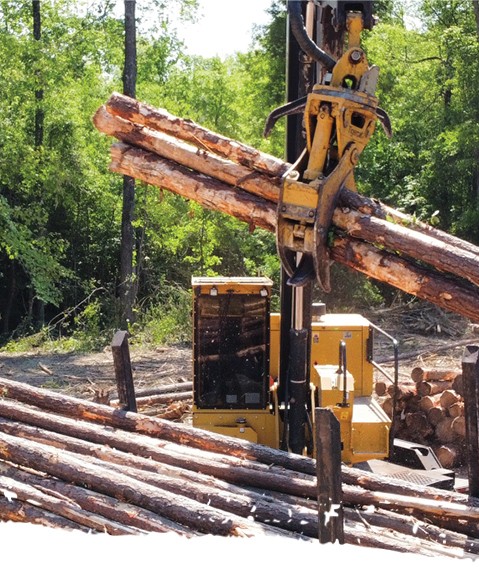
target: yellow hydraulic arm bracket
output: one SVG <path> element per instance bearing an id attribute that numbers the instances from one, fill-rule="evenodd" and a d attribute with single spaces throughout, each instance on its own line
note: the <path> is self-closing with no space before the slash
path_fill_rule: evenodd
<path id="1" fill-rule="evenodd" d="M 324 291 L 330 292 L 330 263 L 328 245 L 328 234 L 339 194 L 343 185 L 355 191 L 354 170 L 361 153 L 373 134 L 378 116 L 378 100 L 374 95 L 378 77 L 378 68 L 369 66 L 364 52 L 360 46 L 360 37 L 363 26 L 362 13 L 352 12 L 347 16 L 348 48 L 333 67 L 329 84 L 316 84 L 307 97 L 304 112 L 304 125 L 306 136 L 306 149 L 302 157 L 284 177 L 278 206 L 277 247 L 283 266 L 290 277 L 289 284 L 298 286 L 315 277 Z M 298 263 L 292 257 L 293 253 L 302 253 Z"/>

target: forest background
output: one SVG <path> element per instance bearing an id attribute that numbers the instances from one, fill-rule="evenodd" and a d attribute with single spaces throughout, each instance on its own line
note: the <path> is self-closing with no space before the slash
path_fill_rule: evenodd
<path id="1" fill-rule="evenodd" d="M 262 138 L 263 125 L 270 111 L 285 102 L 286 9 L 284 0 L 272 0 L 267 24 L 254 29 L 249 50 L 220 59 L 188 55 L 172 22 L 195 18 L 196 0 L 125 2 L 126 12 L 118 11 L 118 2 L 93 0 L 81 10 L 75 0 L 0 1 L 0 337 L 4 350 L 51 346 L 65 351 L 90 350 L 107 345 L 118 328 L 127 328 L 132 339 L 142 343 L 170 343 L 190 341 L 190 277 L 206 275 L 265 275 L 273 279 L 278 296 L 280 272 L 274 236 L 262 230 L 250 231 L 247 226 L 223 214 L 204 209 L 173 194 L 138 182 L 126 184 L 124 178 L 108 171 L 111 140 L 94 129 L 91 116 L 113 91 L 127 92 L 128 83 L 138 99 L 282 158 L 285 150 L 285 126 L 280 121 L 269 139 Z M 479 10 L 477 0 L 425 0 L 412 3 L 386 0 L 375 2 L 378 24 L 363 37 L 369 62 L 380 67 L 378 98 L 392 120 L 393 138 L 377 130 L 363 154 L 356 175 L 359 191 L 478 245 L 479 241 Z M 383 307 L 409 297 L 334 264 L 332 293 L 317 295 L 333 310 L 365 310 Z M 126 64 L 133 57 L 135 65 L 133 83 Z M 124 269 L 125 245 L 130 268 Z"/>

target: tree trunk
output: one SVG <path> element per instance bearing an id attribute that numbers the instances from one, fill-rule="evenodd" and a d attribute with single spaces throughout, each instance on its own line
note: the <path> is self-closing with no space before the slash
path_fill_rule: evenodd
<path id="1" fill-rule="evenodd" d="M 123 176 L 123 199 L 121 233 L 120 264 L 120 280 L 121 326 L 126 330 L 135 321 L 134 308 L 138 286 L 138 280 L 134 256 L 136 245 L 135 233 L 133 224 L 135 217 L 135 179 L 129 176 Z M 136 23 L 135 18 L 136 0 L 124 0 L 124 28 L 125 32 L 124 51 L 123 90 L 126 96 L 135 98 L 136 94 L 137 61 L 136 50 Z"/>
<path id="2" fill-rule="evenodd" d="M 43 104 L 44 94 L 41 62 L 36 68 L 34 72 L 35 78 L 35 106 L 34 129 L 34 147 L 40 155 L 44 140 L 44 120 L 45 114 Z M 33 36 L 36 43 L 40 43 L 42 38 L 41 0 L 32 0 L 33 24 Z M 33 302 L 36 306 L 32 307 L 32 316 L 34 321 L 41 327 L 45 324 L 45 303 L 41 300 L 37 299 Z M 39 235 L 44 237 L 45 233 L 43 225 L 40 225 Z M 38 196 L 42 196 L 41 184 L 37 184 Z"/>

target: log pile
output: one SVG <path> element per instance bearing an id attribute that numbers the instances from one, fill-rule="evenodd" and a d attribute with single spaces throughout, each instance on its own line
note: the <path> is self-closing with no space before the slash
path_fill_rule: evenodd
<path id="1" fill-rule="evenodd" d="M 388 415 L 398 424 L 394 435 L 398 438 L 431 446 L 444 469 L 452 469 L 464 466 L 467 462 L 465 442 L 466 433 L 465 426 L 462 374 L 460 370 L 414 367 L 411 372 L 411 381 L 399 383 L 398 388 L 380 381 L 375 384 L 375 393 L 380 404 Z"/>
<path id="2" fill-rule="evenodd" d="M 258 227 L 274 232 L 282 177 L 291 167 L 283 161 L 208 130 L 194 123 L 122 95 L 115 93 L 96 112 L 93 121 L 98 130 L 119 140 L 111 146 L 111 170 L 137 179 L 197 202 L 208 209 L 221 211 L 248 223 L 251 229 Z M 479 249 L 475 246 L 418 221 L 413 217 L 342 187 L 340 202 L 333 215 L 334 237 L 329 248 L 330 259 L 473 321 L 479 321 Z"/>
<path id="3" fill-rule="evenodd" d="M 317 488 L 315 462 L 311 459 L 145 415 L 125 411 L 21 383 L 0 378 L 0 520 L 26 522 L 76 531 L 101 532 L 116 535 L 172 532 L 189 537 L 207 534 L 221 536 L 253 537 L 261 535 L 310 540 L 317 539 Z M 479 553 L 479 501 L 461 494 L 397 481 L 348 467 L 342 467 L 345 543 L 366 547 L 454 558 L 477 557 Z"/>

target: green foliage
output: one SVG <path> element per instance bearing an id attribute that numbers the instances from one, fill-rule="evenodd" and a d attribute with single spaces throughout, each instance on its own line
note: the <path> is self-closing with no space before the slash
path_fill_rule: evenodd
<path id="1" fill-rule="evenodd" d="M 67 350 L 105 345 L 119 321 L 117 300 L 122 178 L 108 171 L 110 139 L 95 130 L 90 118 L 114 90 L 121 91 L 123 56 L 123 22 L 114 2 L 96 0 L 81 11 L 73 0 L 42 1 L 42 40 L 33 40 L 31 3 L 0 0 L 0 306 L 3 337 L 29 335 L 26 339 L 12 341 L 12 346 L 60 347 Z M 361 192 L 474 242 L 479 242 L 479 54 L 478 30 L 471 3 L 464 0 L 428 0 L 408 3 L 386 0 L 375 3 L 380 23 L 364 35 L 369 62 L 380 67 L 378 99 L 393 121 L 393 138 L 388 140 L 379 127 L 362 155 L 355 177 Z M 173 25 L 172 11 L 194 18 L 196 0 L 138 2 L 138 98 L 279 157 L 284 157 L 285 123 L 280 120 L 268 140 L 263 137 L 264 122 L 271 111 L 285 102 L 286 72 L 286 6 L 284 0 L 271 0 L 270 23 L 255 29 L 249 51 L 225 59 L 184 56 Z M 250 231 L 247 225 L 218 212 L 208 211 L 173 194 L 137 183 L 136 228 L 143 243 L 137 247 L 140 286 L 137 323 L 130 329 L 139 342 L 165 343 L 190 340 L 190 277 L 197 275 L 263 275 L 272 278 L 278 291 L 281 273 L 273 235 L 262 230 Z M 387 289 L 341 267 L 333 266 L 332 294 L 317 296 L 333 310 L 377 306 L 393 298 Z M 44 122 L 41 145 L 34 129 L 40 112 Z"/>
<path id="2" fill-rule="evenodd" d="M 130 328 L 131 342 L 140 345 L 167 345 L 191 343 L 192 337 L 192 320 L 191 316 L 192 304 L 191 292 L 177 285 L 163 284 L 161 295 L 152 296 L 141 303 L 141 309 L 136 323 Z"/>

